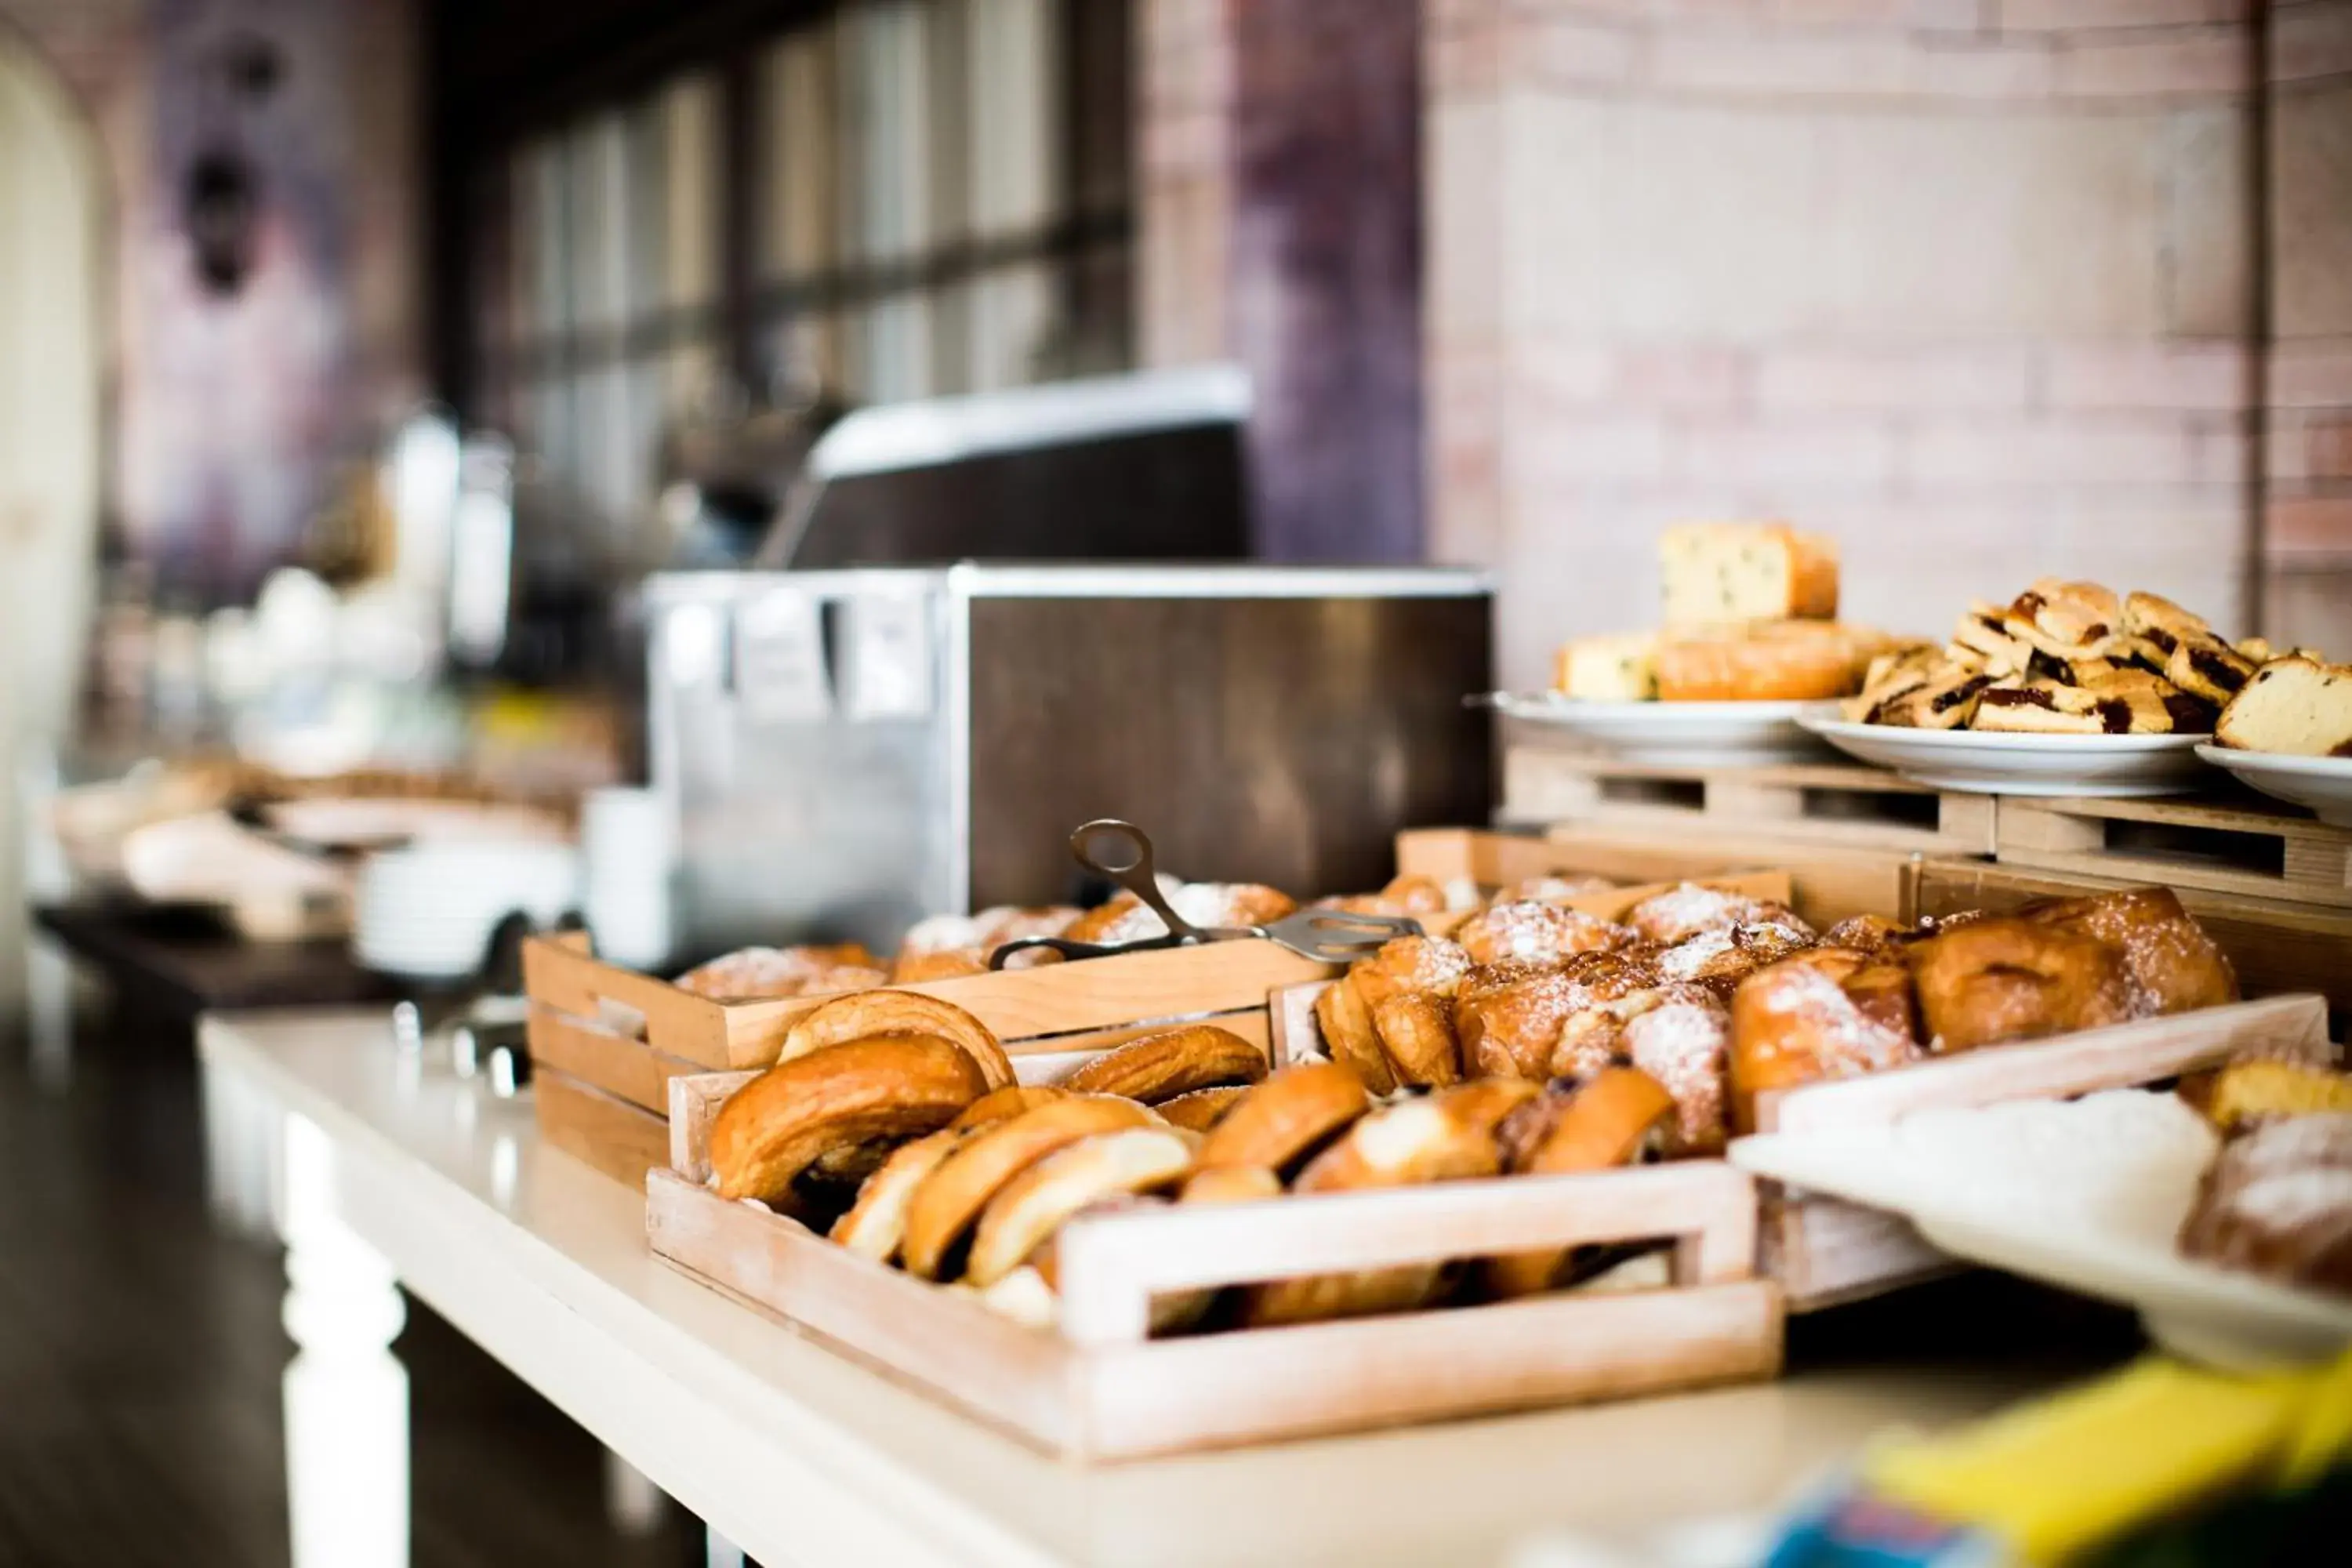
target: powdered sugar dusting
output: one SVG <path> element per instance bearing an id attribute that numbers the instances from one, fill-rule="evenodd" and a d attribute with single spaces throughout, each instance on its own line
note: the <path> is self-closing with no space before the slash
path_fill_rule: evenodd
<path id="1" fill-rule="evenodd" d="M 1685 882 L 1670 891 L 1649 899 L 1629 912 L 1628 922 L 1644 939 L 1672 944 L 1703 933 L 1748 924 L 1769 924 L 1781 927 L 1800 942 L 1812 942 L 1815 934 L 1808 924 L 1780 903 Z"/>
<path id="2" fill-rule="evenodd" d="M 1635 940 L 1630 930 L 1585 912 L 1531 900 L 1496 904 L 1464 923 L 1455 937 L 1475 963 L 1489 963 L 1516 958 L 1547 957 L 1616 948 Z"/>
<path id="3" fill-rule="evenodd" d="M 1661 1083 L 1676 1105 L 1675 1153 L 1694 1152 L 1720 1147 L 1726 1136 L 1725 1101 L 1726 1072 L 1729 1042 L 1729 1020 L 1727 1013 L 1708 994 L 1667 994 L 1657 1005 L 1632 1018 L 1625 1026 L 1622 1041 L 1632 1065 Z"/>

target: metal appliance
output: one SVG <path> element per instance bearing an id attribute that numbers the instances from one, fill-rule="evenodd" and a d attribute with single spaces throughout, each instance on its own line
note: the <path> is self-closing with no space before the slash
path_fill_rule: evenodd
<path id="1" fill-rule="evenodd" d="M 887 950 L 913 921 L 934 912 L 1067 900 L 1083 893 L 1065 846 L 1076 824 L 1112 816 L 1150 825 L 1166 870 L 1191 879 L 1265 881 L 1301 895 L 1375 888 L 1392 872 L 1392 834 L 1406 826 L 1484 821 L 1492 799 L 1488 721 L 1462 700 L 1491 687 L 1491 587 L 1478 574 L 1449 569 L 965 563 L 939 568 L 664 574 L 648 582 L 651 765 L 654 785 L 677 814 L 678 957 L 753 942 L 857 939 Z"/>

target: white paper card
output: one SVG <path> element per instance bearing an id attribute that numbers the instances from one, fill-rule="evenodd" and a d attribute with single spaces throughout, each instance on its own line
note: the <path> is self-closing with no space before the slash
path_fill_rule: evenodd
<path id="1" fill-rule="evenodd" d="M 861 720 L 921 718 L 929 715 L 932 704 L 932 661 L 929 599 L 919 596 L 877 595 L 845 600 L 848 689 L 845 703 L 851 718 Z"/>
<path id="2" fill-rule="evenodd" d="M 769 590 L 745 602 L 738 611 L 736 696 L 740 712 L 750 721 L 763 723 L 810 722 L 829 718 L 833 706 L 818 600 L 797 589 Z"/>

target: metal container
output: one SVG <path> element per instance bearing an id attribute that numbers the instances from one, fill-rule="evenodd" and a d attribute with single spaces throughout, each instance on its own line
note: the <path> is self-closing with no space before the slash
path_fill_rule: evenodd
<path id="1" fill-rule="evenodd" d="M 1303 895 L 1377 888 L 1391 873 L 1393 833 L 1406 826 L 1484 821 L 1492 799 L 1488 720 L 1462 700 L 1491 686 L 1491 588 L 1479 574 L 1447 569 L 963 564 L 942 568 L 674 574 L 649 583 L 653 783 L 677 815 L 680 957 L 745 943 L 856 938 L 886 950 L 920 916 L 1006 903 L 1040 904 L 1087 895 L 1064 846 L 1074 825 L 1116 816 L 1149 826 L 1166 870 L 1191 879 L 1264 881 Z"/>

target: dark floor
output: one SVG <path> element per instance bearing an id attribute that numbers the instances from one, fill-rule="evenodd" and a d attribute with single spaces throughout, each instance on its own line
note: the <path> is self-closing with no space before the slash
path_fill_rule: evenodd
<path id="1" fill-rule="evenodd" d="M 279 1324 L 283 1261 L 276 1247 L 216 1237 L 203 1201 L 194 1067 L 189 1047 L 142 1029 L 99 1026 L 81 1035 L 69 1089 L 51 1095 L 30 1081 L 21 1043 L 0 1037 L 0 1568 L 167 1564 L 173 1568 L 265 1568 L 289 1561 L 278 1378 L 293 1350 Z M 666 1568 L 703 1561 L 700 1525 L 672 1506 L 651 1538 L 626 1540 L 608 1528 L 602 1505 L 602 1451 L 591 1438 L 414 1300 L 397 1351 L 411 1376 L 412 1561 L 421 1568 L 510 1568 L 518 1563 Z"/>

